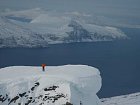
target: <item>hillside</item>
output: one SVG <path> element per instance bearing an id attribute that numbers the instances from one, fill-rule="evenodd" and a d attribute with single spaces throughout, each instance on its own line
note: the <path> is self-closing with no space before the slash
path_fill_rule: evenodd
<path id="1" fill-rule="evenodd" d="M 38 9 L 25 10 L 21 11 L 10 12 L 3 14 L 0 15 L 0 48 L 5 47 L 47 47 L 48 44 L 68 43 L 79 42 L 87 42 L 106 41 L 110 41 L 123 39 L 127 39 L 127 36 L 119 29 L 118 28 L 105 25 L 100 25 L 95 23 L 96 21 L 95 17 L 91 16 L 91 15 L 74 12 L 58 13 L 50 11 L 45 11 L 38 8 Z"/>
<path id="2" fill-rule="evenodd" d="M 0 71 L 0 105 L 17 105 L 18 103 L 22 105 L 74 105 L 139 105 L 140 103 L 140 92 L 126 95 L 110 97 L 111 98 L 103 98 L 99 100 L 96 94 L 100 89 L 101 87 L 101 78 L 98 69 L 89 66 L 83 65 L 66 65 L 64 66 L 50 66 L 46 67 L 46 71 L 44 72 L 43 72 L 41 67 L 21 66 L 17 66 L 1 68 Z"/>
<path id="3" fill-rule="evenodd" d="M 8 67 L 0 69 L 0 105 L 16 105 L 19 103 L 22 105 L 66 105 L 70 103 L 74 105 L 100 105 L 100 102 L 96 94 L 100 89 L 101 87 L 101 79 L 99 71 L 96 68 L 88 66 L 82 65 L 67 65 L 63 66 L 47 66 L 45 72 L 43 72 L 41 67 L 37 67 L 21 66 Z"/>

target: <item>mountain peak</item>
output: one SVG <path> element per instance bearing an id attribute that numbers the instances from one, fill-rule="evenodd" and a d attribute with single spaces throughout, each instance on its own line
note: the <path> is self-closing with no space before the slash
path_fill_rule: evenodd
<path id="1" fill-rule="evenodd" d="M 100 89 L 101 87 L 101 79 L 99 71 L 95 68 L 90 66 L 82 65 L 66 65 L 62 66 L 49 66 L 45 67 L 46 71 L 44 72 L 41 67 L 20 66 L 8 67 L 0 69 L 0 87 L 2 91 L 0 91 L 0 104 L 3 105 L 12 105 L 19 104 L 24 105 L 28 104 L 33 105 L 38 105 L 43 104 L 48 105 L 67 105 L 68 103 L 72 105 L 80 105 L 80 103 L 87 105 L 100 105 L 100 102 L 96 94 Z"/>

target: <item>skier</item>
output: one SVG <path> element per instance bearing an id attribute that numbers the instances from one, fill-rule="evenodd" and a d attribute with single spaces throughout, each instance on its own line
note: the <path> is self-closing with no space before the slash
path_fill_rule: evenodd
<path id="1" fill-rule="evenodd" d="M 82 102 L 80 100 L 80 105 L 82 105 Z"/>
<path id="2" fill-rule="evenodd" d="M 45 71 L 45 68 L 46 64 L 42 64 L 41 67 L 42 65 L 42 71 Z"/>

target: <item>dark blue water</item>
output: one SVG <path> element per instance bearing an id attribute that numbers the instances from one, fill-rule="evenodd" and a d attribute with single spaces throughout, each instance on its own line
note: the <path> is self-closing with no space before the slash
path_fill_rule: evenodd
<path id="1" fill-rule="evenodd" d="M 108 97 L 118 95 L 126 94 L 140 91 L 140 30 L 136 29 L 123 29 L 127 35 L 131 37 L 131 39 L 129 40 L 122 40 L 110 42 L 106 42 L 86 43 L 80 43 L 66 44 L 52 45 L 47 48 L 38 48 L 34 49 L 22 48 L 18 48 L 10 49 L 6 48 L 4 49 L 0 49 L 0 67 L 10 66 L 17 65 L 42 65 L 40 64 L 45 63 L 48 65 L 54 65 L 75 64 L 84 64 L 96 67 L 100 69 L 102 78 L 103 78 L 103 83 L 101 91 L 97 94 L 101 97 Z"/>

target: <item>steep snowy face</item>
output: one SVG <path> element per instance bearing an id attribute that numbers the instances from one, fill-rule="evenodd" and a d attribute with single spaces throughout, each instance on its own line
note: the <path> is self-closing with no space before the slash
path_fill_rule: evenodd
<path id="1" fill-rule="evenodd" d="M 36 18 L 31 21 L 31 23 L 35 26 L 40 26 L 35 28 L 37 31 L 41 33 L 41 32 L 48 33 L 55 35 L 57 38 L 58 36 L 58 40 L 60 39 L 61 41 L 68 42 L 83 42 L 100 41 L 105 41 L 119 39 L 124 39 L 128 37 L 120 30 L 114 27 L 104 26 L 97 25 L 90 23 L 91 17 L 87 15 L 83 14 L 84 15 L 80 14 L 73 13 L 69 14 L 65 13 L 64 14 L 54 15 L 50 14 L 46 14 L 40 15 Z"/>
<path id="2" fill-rule="evenodd" d="M 22 66 L 8 67 L 0 69 L 0 105 L 19 105 L 17 104 L 24 105 L 100 105 L 100 102 L 96 94 L 100 89 L 101 87 L 101 81 L 100 72 L 95 68 L 89 66 L 83 65 L 66 65 L 64 66 L 50 66 L 46 67 L 46 71 L 44 72 L 43 72 L 41 67 L 32 67 Z"/>
<path id="3" fill-rule="evenodd" d="M 49 44 L 65 43 L 80 42 L 85 42 L 106 41 L 111 41 L 121 39 L 127 39 L 127 36 L 120 30 L 114 27 L 104 26 L 98 25 L 93 23 L 92 16 L 85 14 L 81 14 L 76 12 L 68 13 L 60 13 L 44 11 L 40 9 L 31 9 L 33 10 L 28 10 L 13 12 L 2 14 L 2 16 L 0 16 L 0 48 L 3 47 L 45 47 Z"/>

